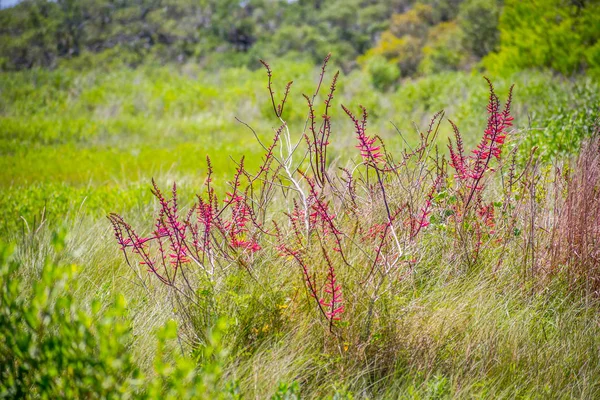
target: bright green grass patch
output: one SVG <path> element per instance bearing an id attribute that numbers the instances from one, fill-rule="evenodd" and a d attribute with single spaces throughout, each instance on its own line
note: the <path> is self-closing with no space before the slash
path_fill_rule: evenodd
<path id="1" fill-rule="evenodd" d="M 0 207 L 5 217 L 2 226 L 18 226 L 22 215 L 28 222 L 45 207 L 56 215 L 80 209 L 81 196 L 69 197 L 65 193 L 84 193 L 87 198 L 107 199 L 105 205 L 89 204 L 81 210 L 97 215 L 119 205 L 116 197 L 128 192 L 130 182 L 149 182 L 152 177 L 164 178 L 164 182 L 192 177 L 198 184 L 189 191 L 198 190 L 206 172 L 205 157 L 210 154 L 217 174 L 228 177 L 236 167 L 229 157 L 239 160 L 243 154 L 250 169 L 259 162 L 262 151 L 249 130 L 234 119 L 239 118 L 253 126 L 261 138 L 267 143 L 280 122 L 273 118 L 264 71 L 235 68 L 209 73 L 193 65 L 178 68 L 153 66 L 112 71 L 94 70 L 83 72 L 63 68 L 55 71 L 35 70 L 0 75 L 0 184 L 4 200 Z M 487 94 L 484 80 L 479 75 L 460 72 L 448 73 L 403 82 L 395 92 L 381 93 L 373 88 L 366 73 L 355 71 L 340 76 L 333 107 L 332 157 L 346 155 L 355 145 L 350 122 L 339 107 L 342 103 L 357 111 L 360 103 L 369 109 L 371 131 L 381 134 L 392 152 L 405 145 L 392 125 L 392 121 L 409 143 L 416 143 L 417 129 L 425 129 L 432 115 L 442 109 L 460 127 L 466 142 L 471 145 L 484 129 L 485 115 L 481 108 Z M 510 77 L 493 79 L 499 94 L 505 96 L 511 83 L 515 83 L 514 102 L 515 125 L 524 148 L 541 147 L 538 151 L 547 157 L 574 151 L 580 139 L 590 133 L 600 102 L 600 84 L 590 78 L 580 77 L 569 80 L 538 72 L 521 72 Z M 300 139 L 306 115 L 306 103 L 301 94 L 313 94 L 319 71 L 308 64 L 281 61 L 272 63 L 277 102 L 287 81 L 294 80 L 285 114 L 293 137 Z M 443 152 L 452 128 L 443 121 L 438 139 Z M 321 94 L 327 90 L 334 66 L 330 66 Z M 108 201 L 107 190 L 114 194 L 114 201 Z M 319 115 L 322 98 L 315 103 Z M 28 199 L 30 191 L 38 193 Z"/>

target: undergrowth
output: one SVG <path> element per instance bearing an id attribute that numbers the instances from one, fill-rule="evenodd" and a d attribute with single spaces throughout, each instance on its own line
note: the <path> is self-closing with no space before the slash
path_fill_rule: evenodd
<path id="1" fill-rule="evenodd" d="M 583 205 L 597 203 L 597 138 L 585 144 L 579 161 L 571 165 L 566 161 L 553 168 L 533 148 L 519 149 L 526 142 L 512 126 L 512 87 L 503 104 L 488 79 L 487 121 L 478 144 L 469 151 L 456 123 L 444 121 L 444 112 L 436 113 L 413 146 L 404 138 L 405 148 L 398 154 L 391 153 L 381 137 L 368 129 L 368 109 L 341 107 L 354 129 L 356 156 L 331 158 L 329 147 L 339 136 L 332 119 L 338 74 L 325 84 L 327 57 L 313 93 L 304 96 L 308 112 L 305 123 L 288 124 L 284 116 L 292 81 L 277 93 L 270 66 L 264 62 L 274 127 L 270 141 L 241 119 L 265 153 L 257 169 L 248 169 L 242 156 L 224 194 L 214 189 L 212 161 L 207 157 L 208 174 L 194 204 L 183 207 L 175 183 L 167 195 L 154 181 L 152 190 L 159 207 L 152 227 L 136 228 L 118 213 L 109 216 L 124 259 L 148 297 L 169 303 L 180 323 L 179 338 L 193 354 L 211 343 L 206 333 L 223 316 L 236 321 L 226 334 L 231 354 L 226 373 L 240 385 L 241 393 L 263 397 L 280 382 L 295 382 L 306 397 L 322 397 L 335 391 L 336 396 L 383 397 L 402 395 L 411 397 L 516 396 L 594 397 L 599 389 L 592 381 L 600 365 L 588 352 L 597 347 L 596 305 L 598 221 Z M 446 149 L 438 147 L 441 125 L 449 124 L 454 136 Z"/>

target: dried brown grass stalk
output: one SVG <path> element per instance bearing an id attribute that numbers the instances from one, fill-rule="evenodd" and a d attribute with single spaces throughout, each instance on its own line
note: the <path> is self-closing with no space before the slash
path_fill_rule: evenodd
<path id="1" fill-rule="evenodd" d="M 552 244 L 552 264 L 555 269 L 559 266 L 565 266 L 571 279 L 575 282 L 583 283 L 588 291 L 596 295 L 600 295 L 600 129 L 596 128 L 596 135 L 582 145 L 581 151 L 573 168 L 567 178 L 567 192 L 564 202 L 560 205 L 554 229 Z"/>

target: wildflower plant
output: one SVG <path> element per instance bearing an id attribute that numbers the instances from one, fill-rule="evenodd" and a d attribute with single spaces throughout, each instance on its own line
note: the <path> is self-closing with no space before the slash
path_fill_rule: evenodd
<path id="1" fill-rule="evenodd" d="M 463 255 L 469 265 L 476 261 L 483 243 L 483 236 L 493 236 L 495 232 L 495 207 L 493 202 L 486 202 L 483 195 L 487 186 L 498 167 L 502 167 L 504 163 L 502 151 L 509 136 L 513 118 L 510 113 L 511 107 L 513 86 L 509 89 L 508 98 L 503 108 L 490 80 L 486 78 L 489 89 L 489 99 L 487 107 L 488 116 L 487 125 L 480 141 L 470 155 L 465 154 L 464 143 L 459 129 L 454 122 L 449 121 L 453 129 L 454 143 L 450 138 L 448 146 L 450 160 L 449 164 L 454 171 L 454 179 L 457 202 L 452 207 L 454 216 L 455 228 L 463 251 Z M 509 179 L 509 188 L 513 185 L 515 162 L 513 158 L 513 163 L 510 169 L 512 175 Z"/>
<path id="2" fill-rule="evenodd" d="M 503 110 L 490 82 L 489 119 L 482 139 L 470 156 L 466 155 L 459 129 L 452 123 L 456 139 L 449 144 L 450 162 L 446 161 L 437 145 L 444 112 L 435 113 L 426 131 L 419 133 L 414 147 L 399 133 L 407 145 L 397 158 L 387 150 L 384 140 L 368 128 L 368 110 L 361 106 L 359 115 L 344 105 L 340 105 L 351 123 L 355 139 L 356 156 L 344 161 L 329 159 L 333 125 L 331 118 L 339 72 L 334 73 L 325 96 L 320 97 L 330 59 L 326 56 L 314 94 L 304 95 L 307 105 L 307 117 L 302 131 L 294 132 L 283 117 L 293 82 L 288 82 L 279 98 L 272 82 L 273 73 L 269 64 L 261 60 L 267 75 L 267 88 L 276 126 L 268 144 L 252 127 L 240 120 L 254 136 L 265 153 L 257 171 L 247 170 L 243 157 L 237 164 L 226 194 L 220 199 L 213 186 L 211 161 L 207 158 L 208 175 L 202 192 L 185 213 L 180 208 L 175 184 L 168 198 L 153 180 L 152 191 L 159 205 L 153 231 L 143 237 L 117 213 L 109 216 L 116 238 L 127 262 L 144 279 L 140 266 L 169 288 L 180 305 L 199 306 L 198 289 L 206 283 L 214 288 L 234 271 L 242 271 L 259 285 L 269 286 L 260 270 L 263 260 L 281 256 L 280 268 L 292 267 L 306 296 L 294 296 L 292 301 L 304 303 L 304 309 L 334 337 L 343 340 L 367 341 L 371 339 L 375 306 L 384 292 L 411 278 L 418 263 L 420 239 L 431 226 L 433 216 L 437 221 L 447 217 L 449 209 L 455 222 L 456 240 L 463 244 L 466 234 L 480 243 L 482 229 L 493 235 L 495 220 L 494 206 L 484 202 L 483 193 L 497 163 L 502 163 L 502 150 L 511 127 L 510 96 Z M 360 336 L 344 327 L 360 325 Z M 453 177 L 448 177 L 448 165 L 455 171 Z M 193 312 L 181 311 L 185 320 Z"/>

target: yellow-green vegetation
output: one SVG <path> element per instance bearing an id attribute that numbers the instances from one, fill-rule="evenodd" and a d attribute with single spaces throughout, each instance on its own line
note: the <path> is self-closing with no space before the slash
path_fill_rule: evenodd
<path id="1" fill-rule="evenodd" d="M 121 211 L 148 202 L 149 194 L 145 187 L 151 177 L 180 182 L 182 191 L 192 194 L 204 179 L 206 155 L 212 155 L 216 173 L 223 177 L 229 173 L 242 155 L 254 166 L 260 159 L 260 149 L 251 133 L 236 117 L 254 127 L 262 137 L 269 137 L 278 124 L 268 119 L 270 104 L 265 94 L 264 72 L 244 69 L 226 69 L 217 73 L 206 72 L 192 65 L 179 68 L 151 66 L 135 69 L 77 71 L 66 69 L 52 71 L 38 70 L 1 74 L 0 165 L 0 189 L 3 198 L 1 230 L 10 232 L 40 220 L 42 213 L 47 218 L 80 212 L 101 216 L 111 211 Z M 485 98 L 480 75 L 456 72 L 440 74 L 406 82 L 394 92 L 382 94 L 374 89 L 366 73 L 354 71 L 339 78 L 338 102 L 355 107 L 362 103 L 369 111 L 374 128 L 397 150 L 403 143 L 392 125 L 396 125 L 408 140 L 416 141 L 414 124 L 423 128 L 435 112 L 444 109 L 463 130 L 467 141 L 476 139 L 485 120 L 481 105 Z M 547 73 L 523 72 L 494 80 L 498 90 L 505 90 L 513 82 L 518 100 L 514 106 L 518 128 L 528 132 L 521 138 L 550 155 L 574 151 L 580 137 L 591 133 L 595 109 L 600 101 L 596 80 L 584 77 L 568 80 Z M 310 93 L 318 70 L 307 64 L 280 62 L 273 66 L 287 73 L 276 76 L 276 85 L 283 87 L 286 79 L 295 80 L 286 114 L 288 121 L 294 122 L 296 131 L 302 128 L 306 110 L 302 93 Z M 334 146 L 339 151 L 354 143 L 350 125 L 339 117 L 341 109 L 334 107 L 331 114 L 336 117 Z"/>

